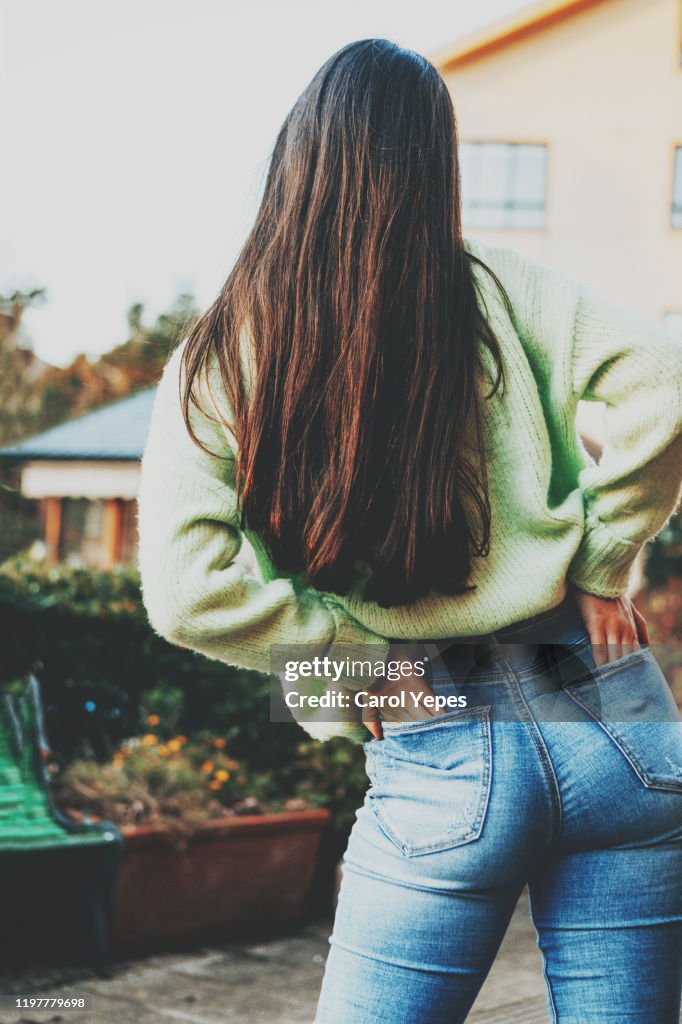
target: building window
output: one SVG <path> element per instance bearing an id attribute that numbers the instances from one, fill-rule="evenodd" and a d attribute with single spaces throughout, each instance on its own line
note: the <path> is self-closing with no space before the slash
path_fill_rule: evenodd
<path id="1" fill-rule="evenodd" d="M 664 324 L 666 328 L 678 334 L 682 339 L 682 311 L 669 311 L 664 316 Z"/>
<path id="2" fill-rule="evenodd" d="M 541 228 L 545 226 L 547 146 L 540 144 L 485 142 L 462 142 L 459 149 L 462 186 L 462 213 L 464 226 L 495 228 Z"/>
<path id="3" fill-rule="evenodd" d="M 124 564 L 135 565 L 137 558 L 138 537 L 135 501 L 121 501 L 121 535 L 119 557 L 119 561 Z"/>
<path id="4" fill-rule="evenodd" d="M 672 227 L 676 229 L 682 229 L 682 146 L 676 146 L 675 153 L 673 183 L 672 214 Z"/>
<path id="5" fill-rule="evenodd" d="M 100 500 L 64 498 L 62 502 L 61 532 L 58 553 L 59 560 L 71 565 L 80 567 L 85 566 L 100 568 L 104 566 L 104 549 L 103 545 L 104 521 L 104 502 Z"/>

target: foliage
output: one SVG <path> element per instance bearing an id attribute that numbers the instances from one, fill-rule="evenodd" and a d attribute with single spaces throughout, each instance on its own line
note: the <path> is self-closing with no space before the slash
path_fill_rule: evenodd
<path id="1" fill-rule="evenodd" d="M 28 344 L 21 339 L 21 314 L 26 307 L 44 299 L 44 291 L 37 290 L 0 298 L 0 443 L 5 445 L 65 421 L 115 399 L 124 397 L 158 380 L 170 350 L 198 313 L 192 294 L 179 294 L 170 310 L 159 315 L 149 327 L 143 323 L 143 306 L 137 303 L 128 312 L 130 337 L 94 360 L 81 352 L 65 367 L 52 366 L 37 359 Z"/>
<path id="2" fill-rule="evenodd" d="M 322 743 L 309 739 L 302 741 L 297 748 L 297 757 L 292 769 L 296 782 L 296 792 L 312 804 L 329 808 L 333 813 L 336 830 L 344 834 L 349 832 L 354 820 L 356 810 L 363 802 L 368 783 L 365 767 L 364 751 L 360 745 L 343 737 L 335 737 Z"/>
<path id="3" fill-rule="evenodd" d="M 682 578 L 682 516 L 678 515 L 672 517 L 657 537 L 652 540 L 648 546 L 648 553 L 645 572 L 648 584 L 654 587 L 660 587 L 672 578 Z"/>
<path id="4" fill-rule="evenodd" d="M 9 295 L 0 295 L 0 444 L 7 444 L 19 437 L 39 429 L 41 425 L 41 407 L 39 389 L 37 382 L 45 366 L 35 355 L 20 335 L 21 318 L 25 309 L 43 301 L 45 297 L 43 290 L 35 289 L 30 292 L 16 291 Z"/>
<path id="5" fill-rule="evenodd" d="M 189 830 L 207 821 L 228 816 L 327 807 L 334 813 L 336 829 L 343 834 L 350 829 L 356 808 L 361 804 L 368 784 L 358 746 L 340 737 L 321 744 L 309 740 L 299 744 L 294 759 L 276 770 L 257 770 L 230 755 L 225 738 L 205 733 L 189 739 L 181 734 L 164 738 L 160 716 L 153 714 L 147 717 L 148 728 L 155 730 L 123 741 L 108 762 L 79 758 L 61 771 L 53 765 L 56 801 L 70 815 L 77 818 L 105 819 L 121 825 L 161 825 L 175 829 Z"/>
<path id="6" fill-rule="evenodd" d="M 44 291 L 36 289 L 31 292 L 0 296 L 0 446 L 4 447 L 153 384 L 159 379 L 170 349 L 197 315 L 193 297 L 186 293 L 180 294 L 169 311 L 161 314 L 150 327 L 143 323 L 143 306 L 138 303 L 128 313 L 130 336 L 126 341 L 94 360 L 81 353 L 66 367 L 50 366 L 35 355 L 21 333 L 21 319 L 24 309 L 45 299 Z M 0 461 L 0 558 L 10 557 L 38 535 L 38 503 L 28 501 L 19 494 L 19 477 L 16 469 Z"/>
<path id="7" fill-rule="evenodd" d="M 33 669 L 42 683 L 48 718 L 57 752 L 64 761 L 79 756 L 110 757 L 119 741 L 140 731 L 146 711 L 160 700 L 175 702 L 177 726 L 186 735 L 207 729 L 220 730 L 240 758 L 246 751 L 265 768 L 287 759 L 301 736 L 298 726 L 286 722 L 273 727 L 269 721 L 269 678 L 229 666 L 168 643 L 151 630 L 141 598 L 139 576 L 135 567 L 120 567 L 108 573 L 64 564 L 52 565 L 20 555 L 0 565 L 0 641 L 3 650 L 0 681 L 21 677 Z"/>
<path id="8" fill-rule="evenodd" d="M 213 743 L 224 742 L 230 758 L 238 762 L 247 781 L 241 790 L 232 774 L 218 797 L 202 788 L 202 796 L 228 807 L 246 798 L 268 807 L 289 796 L 304 799 L 309 806 L 329 806 L 337 815 L 338 828 L 347 828 L 367 786 L 362 746 L 340 738 L 322 744 L 306 739 L 297 723 L 270 722 L 269 678 L 227 666 L 166 642 L 151 630 L 142 602 L 137 570 L 129 566 L 109 572 L 31 560 L 22 554 L 0 565 L 0 642 L 3 652 L 0 681 L 7 684 L 34 669 L 42 685 L 48 735 L 58 762 L 64 766 L 63 778 L 87 789 L 95 778 L 108 794 L 107 816 L 119 821 L 134 813 L 126 800 L 119 798 L 122 752 L 128 769 L 139 769 L 141 776 L 130 789 L 131 798 L 141 802 L 147 821 L 157 814 L 191 819 L 196 798 L 197 772 L 192 783 L 177 767 L 190 753 L 197 761 Z M 189 737 L 185 752 L 166 763 L 167 772 L 178 772 L 150 790 L 151 768 L 159 768 L 158 751 L 180 737 Z M 157 741 L 138 748 L 130 738 L 153 734 Z M 199 814 L 213 813 L 206 802 L 197 804 Z M 225 769 L 219 756 L 214 765 Z M 118 811 L 109 804 L 119 802 Z"/>
<path id="9" fill-rule="evenodd" d="M 163 741 L 156 732 L 149 732 L 141 737 L 130 738 L 120 745 L 110 761 L 102 764 L 91 760 L 77 760 L 56 777 L 55 794 L 60 806 L 73 816 L 111 820 L 120 825 L 162 825 L 177 830 L 190 830 L 206 821 L 228 816 L 307 808 L 310 804 L 283 789 L 271 772 L 256 772 L 227 753 L 225 738 L 206 735 L 193 739 L 178 734 Z M 159 726 L 159 717 L 151 714 L 147 720 L 151 729 Z"/>
<path id="10" fill-rule="evenodd" d="M 0 562 L 14 553 L 25 548 L 40 535 L 40 511 L 38 502 L 25 497 L 20 493 L 19 480 L 20 482 L 19 470 L 15 467 L 6 465 L 0 460 Z"/>

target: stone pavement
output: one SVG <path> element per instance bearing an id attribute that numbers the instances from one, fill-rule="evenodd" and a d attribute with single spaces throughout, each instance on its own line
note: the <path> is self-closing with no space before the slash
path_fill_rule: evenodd
<path id="1" fill-rule="evenodd" d="M 63 988 L 47 975 L 11 979 L 11 990 L 17 992 L 19 982 L 34 994 L 91 996 L 91 1009 L 84 1011 L 0 1011 L 0 1024 L 68 1024 L 82 1021 L 88 1024 L 279 1024 L 311 1024 L 328 948 L 329 922 L 314 923 L 289 936 L 256 943 L 232 943 L 198 950 L 193 953 L 172 953 L 116 964 L 111 978 L 105 980 L 84 976 L 61 977 Z M 545 1024 L 549 1022 L 541 963 L 524 893 L 517 907 L 496 962 L 468 1018 L 467 1024 Z M 8 979 L 0 973 L 0 993 L 9 992 Z"/>

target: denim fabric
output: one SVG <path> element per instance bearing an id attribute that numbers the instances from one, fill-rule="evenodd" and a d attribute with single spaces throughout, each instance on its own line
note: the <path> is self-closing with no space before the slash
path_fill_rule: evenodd
<path id="1" fill-rule="evenodd" d="M 523 887 L 529 886 L 532 917 L 543 959 L 550 1020 L 566 1024 L 678 1024 L 682 975 L 682 723 L 659 665 L 648 646 L 597 668 L 578 609 L 569 601 L 539 623 L 521 624 L 453 646 L 434 661 L 429 681 L 436 694 L 467 693 L 468 705 L 422 721 L 384 722 L 384 739 L 364 743 L 371 786 L 357 815 L 345 855 L 337 911 L 315 1024 L 457 1024 L 464 1021 L 493 961 Z"/>

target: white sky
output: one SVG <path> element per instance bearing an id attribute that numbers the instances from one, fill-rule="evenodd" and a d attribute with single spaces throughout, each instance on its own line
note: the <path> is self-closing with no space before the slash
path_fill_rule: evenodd
<path id="1" fill-rule="evenodd" d="M 324 60 L 348 41 L 380 35 L 427 55 L 477 27 L 524 5 L 520 0 L 347 0 L 335 3 L 312 0 L 0 0 L 0 293 L 43 285 L 48 291 L 48 303 L 26 314 L 25 325 L 37 353 L 49 362 L 64 365 L 78 352 L 99 353 L 126 339 L 125 310 L 135 301 L 145 302 L 147 322 L 170 305 L 180 288 L 193 289 L 200 307 L 208 305 L 223 282 L 253 220 L 271 147 L 288 109 Z"/>

